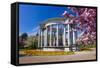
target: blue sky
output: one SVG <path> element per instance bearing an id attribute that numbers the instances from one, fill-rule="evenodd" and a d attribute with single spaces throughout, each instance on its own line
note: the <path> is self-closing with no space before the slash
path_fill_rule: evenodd
<path id="1" fill-rule="evenodd" d="M 19 34 L 24 33 L 25 32 L 29 34 L 33 34 L 37 33 L 39 24 L 46 20 L 46 19 L 50 18 L 59 17 L 63 17 L 62 14 L 65 10 L 69 12 L 69 13 L 73 13 L 71 11 L 67 9 L 67 7 L 53 6 L 45 6 L 41 5 L 43 6 L 39 5 L 30 5 L 20 4 L 19 7 Z"/>

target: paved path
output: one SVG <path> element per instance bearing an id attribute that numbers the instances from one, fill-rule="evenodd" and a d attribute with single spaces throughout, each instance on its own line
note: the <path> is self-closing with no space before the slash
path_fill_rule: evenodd
<path id="1" fill-rule="evenodd" d="M 95 50 L 91 51 L 87 51 L 79 52 L 75 52 L 75 54 L 71 55 L 55 56 L 27 56 L 21 57 L 19 58 L 19 62 L 20 64 L 27 63 L 35 63 L 48 62 L 53 62 L 66 61 L 70 61 L 83 60 L 92 60 L 96 59 L 96 54 Z"/>

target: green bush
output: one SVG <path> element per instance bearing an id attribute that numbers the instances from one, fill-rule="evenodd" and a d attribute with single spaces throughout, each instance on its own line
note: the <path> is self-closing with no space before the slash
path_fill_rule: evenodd
<path id="1" fill-rule="evenodd" d="M 78 45 L 78 46 L 81 52 L 82 51 L 91 51 L 92 49 L 90 48 L 95 48 L 96 46 L 96 44 L 90 44 L 86 45 L 80 44 L 82 45 Z"/>
<path id="2" fill-rule="evenodd" d="M 81 48 L 80 51 L 92 51 L 92 49 L 90 48 L 83 47 L 85 48 Z"/>
<path id="3" fill-rule="evenodd" d="M 79 45 L 78 44 L 79 48 L 83 48 L 85 47 L 86 48 L 95 48 L 96 46 L 96 44 L 89 44 L 84 46 L 83 44 Z"/>

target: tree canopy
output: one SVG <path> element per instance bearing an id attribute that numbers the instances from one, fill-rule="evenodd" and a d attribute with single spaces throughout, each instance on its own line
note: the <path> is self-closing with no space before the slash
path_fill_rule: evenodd
<path id="1" fill-rule="evenodd" d="M 28 34 L 27 33 L 23 33 L 21 36 L 22 40 L 27 40 Z"/>
<path id="2" fill-rule="evenodd" d="M 89 8 L 81 7 L 83 8 L 77 7 L 68 7 L 68 9 L 72 11 L 75 15 L 69 14 L 66 10 L 63 14 L 63 15 L 66 19 L 68 17 L 72 19 L 73 19 L 74 23 L 78 23 L 77 30 L 80 30 L 82 33 L 83 31 L 82 38 L 80 37 L 81 38 L 77 41 L 81 40 L 82 41 L 85 39 L 86 41 L 85 37 L 86 39 L 88 36 L 88 40 L 91 40 L 95 42 L 96 38 L 96 9 L 94 8 Z"/>

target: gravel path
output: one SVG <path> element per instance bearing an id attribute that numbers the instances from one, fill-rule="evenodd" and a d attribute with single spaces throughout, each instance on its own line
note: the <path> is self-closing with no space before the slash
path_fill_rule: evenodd
<path id="1" fill-rule="evenodd" d="M 55 62 L 66 61 L 70 61 L 83 60 L 92 60 L 96 59 L 96 53 L 94 48 L 93 51 L 85 51 L 79 52 L 75 52 L 75 54 L 71 55 L 55 56 L 24 56 L 19 58 L 19 62 L 20 64 L 27 63 L 35 63 L 48 62 Z"/>

